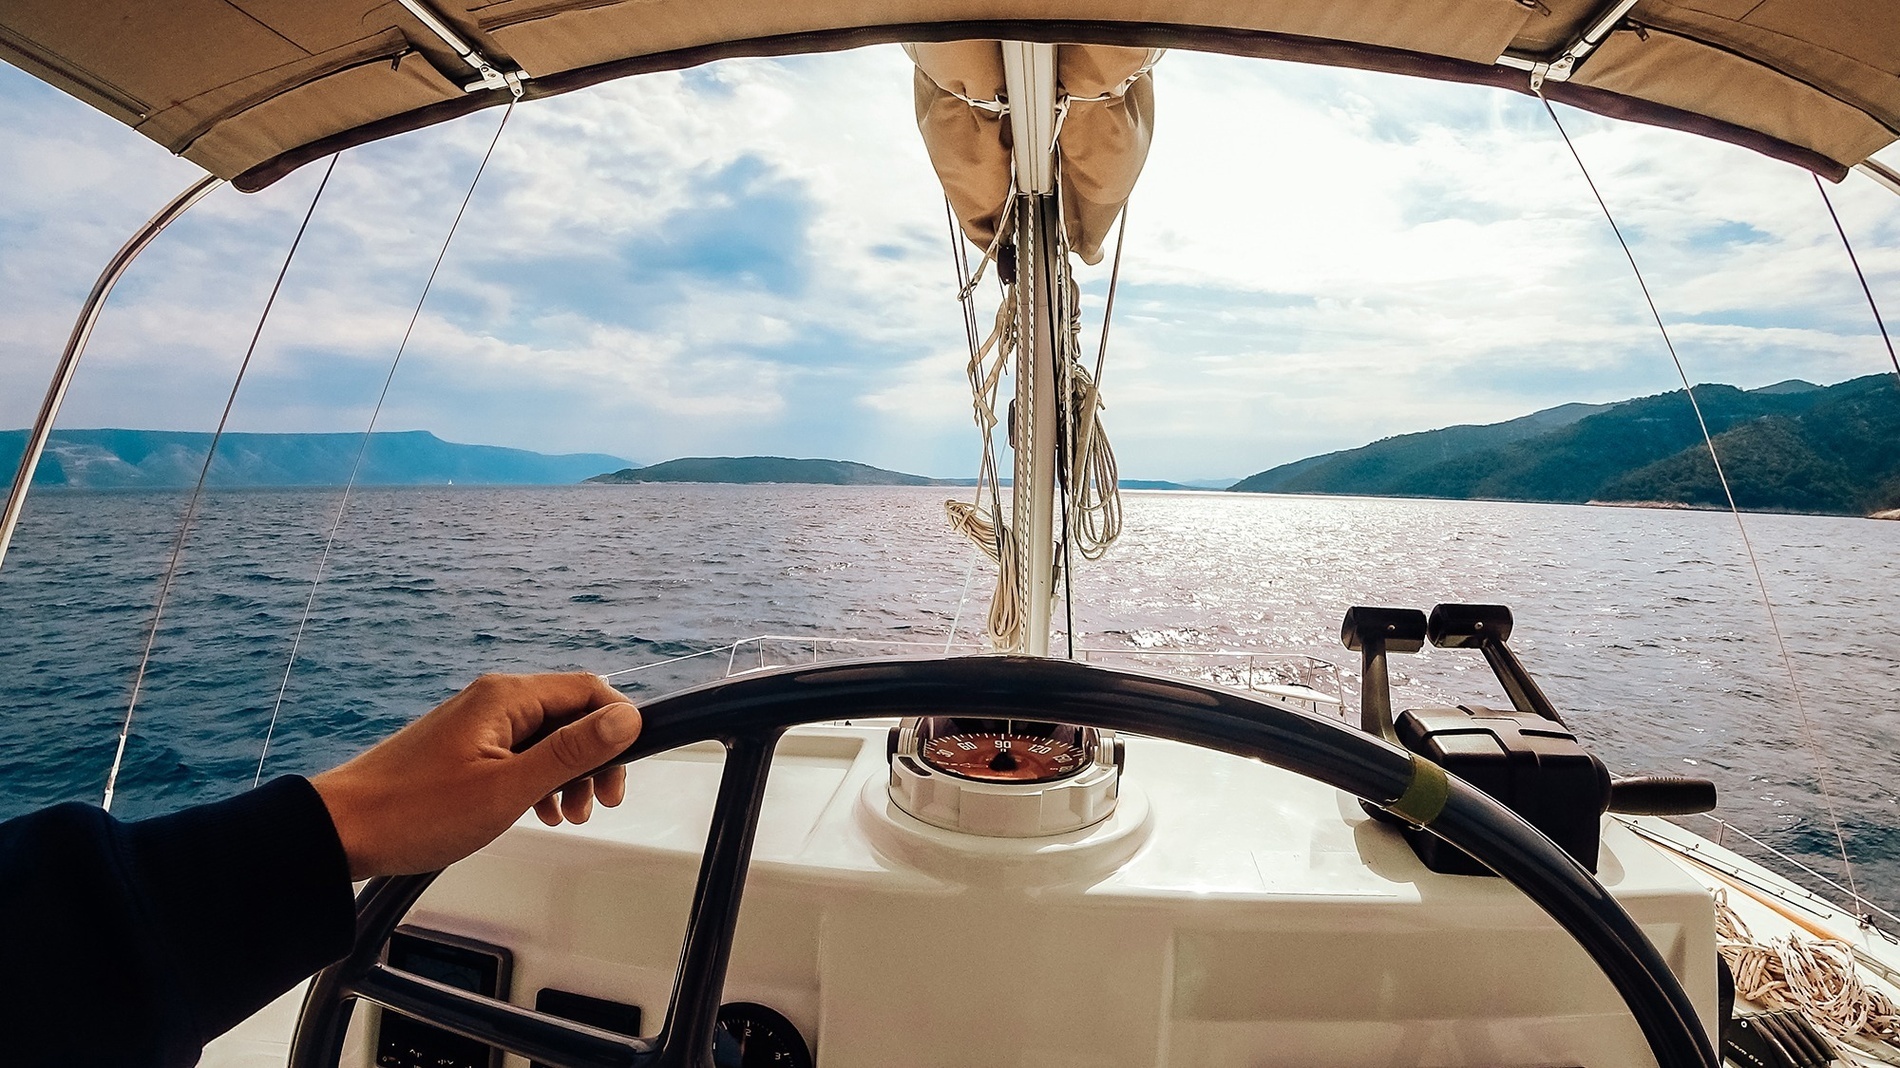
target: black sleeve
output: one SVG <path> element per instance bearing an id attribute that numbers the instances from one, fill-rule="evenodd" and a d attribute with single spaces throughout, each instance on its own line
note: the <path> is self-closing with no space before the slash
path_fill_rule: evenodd
<path id="1" fill-rule="evenodd" d="M 20 1065 L 192 1065 L 208 1042 L 349 949 L 355 920 L 347 864 L 327 809 L 313 787 L 301 777 L 284 777 L 235 798 L 144 821 L 122 824 L 94 806 L 72 802 L 0 824 L 0 1060 Z"/>

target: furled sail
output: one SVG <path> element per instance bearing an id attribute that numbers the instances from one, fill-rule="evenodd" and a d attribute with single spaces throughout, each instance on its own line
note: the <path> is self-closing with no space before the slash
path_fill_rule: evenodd
<path id="1" fill-rule="evenodd" d="M 1154 115 L 1152 68 L 1161 51 L 1108 45 L 1065 45 L 1056 49 L 1062 208 L 1071 250 L 1091 265 L 1099 262 L 1109 229 L 1125 204 L 1143 167 L 1152 138 Z M 1001 43 L 996 41 L 962 41 L 906 45 L 916 67 L 914 86 L 917 119 L 929 156 L 967 238 L 984 249 L 992 243 L 1012 187 L 1011 132 Z"/>

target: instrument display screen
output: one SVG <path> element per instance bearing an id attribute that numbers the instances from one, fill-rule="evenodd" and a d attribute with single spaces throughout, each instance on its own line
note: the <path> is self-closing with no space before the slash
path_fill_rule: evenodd
<path id="1" fill-rule="evenodd" d="M 385 960 L 390 967 L 467 991 L 505 1000 L 512 956 L 505 948 L 406 925 L 391 936 Z M 412 1019 L 387 1009 L 381 1015 L 376 1047 L 377 1068 L 499 1068 L 500 1053 L 484 1044 Z"/>

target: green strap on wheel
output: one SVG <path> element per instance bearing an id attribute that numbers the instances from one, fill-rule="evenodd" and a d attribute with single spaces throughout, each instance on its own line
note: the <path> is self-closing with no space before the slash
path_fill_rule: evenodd
<path id="1" fill-rule="evenodd" d="M 1412 776 L 1404 792 L 1398 799 L 1384 806 L 1387 811 L 1421 827 L 1428 826 L 1442 813 L 1449 797 L 1449 785 L 1446 772 L 1436 764 L 1414 753 L 1412 757 Z"/>

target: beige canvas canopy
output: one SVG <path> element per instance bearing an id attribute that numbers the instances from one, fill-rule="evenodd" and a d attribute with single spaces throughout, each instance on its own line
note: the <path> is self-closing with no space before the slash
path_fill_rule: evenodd
<path id="1" fill-rule="evenodd" d="M 624 76 L 734 57 L 819 52 L 879 43 L 1013 40 L 1108 45 L 1091 84 L 1107 88 L 1132 55 L 1156 48 L 1195 49 L 1380 70 L 1531 91 L 1590 110 L 1733 141 L 1835 178 L 1896 138 L 1900 115 L 1900 5 L 1846 0 L 1172 0 L 571 0 L 0 0 L 0 55 L 245 189 L 258 189 L 303 163 L 339 150 L 504 103 L 513 86 L 532 99 Z M 1139 86 L 1126 86 L 1113 108 L 1096 105 L 1093 118 L 1126 149 L 1143 148 L 1152 105 Z M 1081 221 L 1115 198 L 1112 166 L 1072 207 Z M 1093 151 L 1086 130 L 1062 138 L 1070 158 Z M 965 205 L 965 228 L 982 233 L 978 208 Z M 981 99 L 995 87 L 965 81 L 966 97 Z M 942 100 L 920 100 L 928 131 Z"/>

